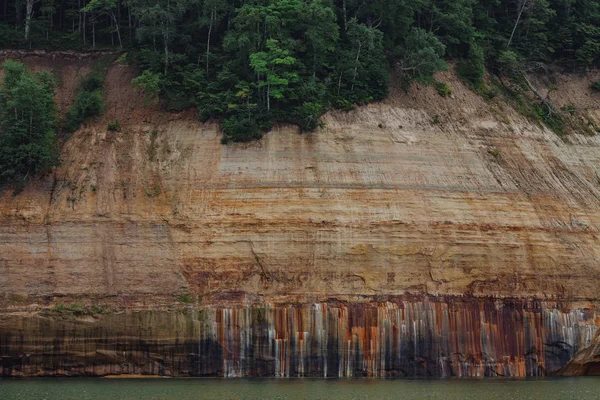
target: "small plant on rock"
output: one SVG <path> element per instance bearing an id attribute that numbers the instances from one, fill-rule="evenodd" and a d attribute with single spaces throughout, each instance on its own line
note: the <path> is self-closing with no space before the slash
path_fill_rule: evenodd
<path id="1" fill-rule="evenodd" d="M 571 115 L 575 114 L 576 108 L 574 105 L 570 104 L 568 105 L 562 106 L 561 109 L 562 111 L 570 114 Z"/>
<path id="2" fill-rule="evenodd" d="M 117 119 L 113 122 L 108 124 L 107 126 L 107 130 L 113 132 L 119 132 L 121 128 L 120 125 L 120 123 L 118 119 Z"/>
<path id="3" fill-rule="evenodd" d="M 452 95 L 452 87 L 448 84 L 444 82 L 435 81 L 433 85 L 436 90 L 441 97 L 448 97 Z"/>

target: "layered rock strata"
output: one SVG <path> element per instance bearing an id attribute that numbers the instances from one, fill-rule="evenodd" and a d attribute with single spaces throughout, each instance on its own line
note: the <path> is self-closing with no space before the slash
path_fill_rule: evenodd
<path id="1" fill-rule="evenodd" d="M 300 134 L 291 126 L 277 126 L 261 140 L 254 143 L 222 145 L 217 125 L 200 123 L 188 114 L 168 114 L 145 108 L 140 94 L 132 91 L 129 82 L 134 73 L 125 66 L 110 67 L 105 90 L 106 115 L 77 131 L 64 143 L 60 167 L 51 175 L 34 182 L 14 197 L 11 189 L 0 190 L 0 359 L 4 375 L 23 375 L 140 373 L 182 375 L 338 376 L 343 375 L 539 375 L 557 371 L 593 340 L 600 279 L 600 139 L 584 130 L 563 137 L 523 117 L 500 100 L 485 102 L 449 74 L 439 77 L 454 86 L 453 98 L 440 98 L 432 88 L 413 88 L 409 94 L 394 91 L 388 101 L 348 112 L 332 112 L 324 116 L 325 127 L 312 134 Z M 597 96 L 588 85 L 597 75 L 581 78 L 558 76 L 552 98 L 557 107 L 574 103 L 581 119 L 600 122 Z M 59 304 L 100 305 L 112 314 L 69 320 L 50 312 Z M 63 88 L 73 88 L 92 63 L 88 59 L 64 63 Z M 72 90 L 59 89 L 59 105 L 72 101 Z M 106 123 L 119 118 L 122 132 L 107 132 Z M 26 59 L 39 67 L 53 64 L 47 60 Z"/>

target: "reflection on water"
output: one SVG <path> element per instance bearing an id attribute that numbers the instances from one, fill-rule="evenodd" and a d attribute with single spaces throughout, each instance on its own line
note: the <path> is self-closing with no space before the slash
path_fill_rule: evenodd
<path id="1" fill-rule="evenodd" d="M 149 399 L 153 400 L 222 399 L 430 399 L 458 400 L 483 399 L 600 399 L 600 377 L 571 378 L 528 380 L 474 379 L 412 380 L 344 379 L 197 379 L 115 379 L 82 378 L 44 379 L 0 379 L 0 399 L 91 400 L 101 399 L 122 400 Z"/>

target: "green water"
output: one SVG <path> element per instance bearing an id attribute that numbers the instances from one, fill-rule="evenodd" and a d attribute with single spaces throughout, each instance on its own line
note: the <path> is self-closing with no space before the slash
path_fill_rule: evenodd
<path id="1" fill-rule="evenodd" d="M 0 400 L 34 400 L 94 400 L 98 399 L 127 400 L 149 399 L 154 400 L 225 399 L 436 399 L 452 400 L 487 399 L 600 399 L 600 378 L 584 377 L 574 378 L 527 380 L 501 380 L 497 379 L 477 380 L 457 379 L 435 380 L 323 379 L 176 379 L 104 379 L 82 378 L 60 379 L 0 379 Z"/>

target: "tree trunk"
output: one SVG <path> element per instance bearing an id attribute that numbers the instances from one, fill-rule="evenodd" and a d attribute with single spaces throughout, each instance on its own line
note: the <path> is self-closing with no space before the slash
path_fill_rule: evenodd
<path id="1" fill-rule="evenodd" d="M 270 111 L 270 84 L 268 84 L 267 87 L 267 99 L 266 97 L 267 103 L 267 110 Z"/>
<path id="2" fill-rule="evenodd" d="M 115 21 L 116 26 L 116 30 L 119 43 L 119 48 L 121 49 L 123 48 L 119 25 L 117 21 Z"/>
<path id="3" fill-rule="evenodd" d="M 19 27 L 22 20 L 22 18 L 20 0 L 15 0 L 15 29 L 16 31 L 21 28 Z"/>
<path id="4" fill-rule="evenodd" d="M 28 40 L 29 38 L 30 23 L 31 19 L 31 16 L 28 11 L 26 14 L 25 25 L 25 40 Z"/>
<path id="5" fill-rule="evenodd" d="M 346 4 L 346 0 L 343 0 L 342 3 L 343 14 L 344 28 L 345 32 L 347 29 L 347 13 Z"/>
<path id="6" fill-rule="evenodd" d="M 360 55 L 362 44 L 363 43 L 359 41 L 359 42 L 356 59 L 355 60 L 355 66 L 354 70 L 353 79 L 351 90 L 353 92 L 354 87 L 354 83 L 356 79 L 357 75 L 358 65 Z"/>
<path id="7" fill-rule="evenodd" d="M 548 100 L 548 95 L 544 96 L 532 85 L 527 76 L 525 72 L 523 72 L 523 77 L 525 82 L 527 86 L 542 103 L 543 104 L 547 106 L 550 113 L 550 114 L 554 113 L 558 114 L 558 111 L 554 105 Z"/>
<path id="8" fill-rule="evenodd" d="M 122 41 L 121 37 L 120 32 L 117 15 L 112 10 L 109 14 L 109 18 L 111 19 L 111 26 L 113 22 L 114 23 L 116 28 L 117 37 L 118 37 L 119 46 L 122 50 Z M 113 36 L 111 32 L 111 41 L 113 38 Z M 113 40 L 113 44 L 114 46 L 114 42 Z"/>
<path id="9" fill-rule="evenodd" d="M 313 82 L 316 78 L 316 52 L 314 48 L 314 43 L 313 45 Z"/>
<path id="10" fill-rule="evenodd" d="M 166 77 L 168 69 L 169 59 L 169 51 L 168 47 L 169 41 L 169 21 L 170 20 L 166 19 L 166 22 L 161 22 L 161 23 L 163 30 L 162 29 L 164 44 L 165 59 L 164 61 L 165 65 L 164 66 L 164 73 L 165 77 Z M 168 0 L 167 3 L 167 10 L 169 10 L 170 5 L 170 1 Z"/>
<path id="11" fill-rule="evenodd" d="M 156 23 L 154 23 L 152 32 L 153 48 L 154 51 L 157 51 L 156 40 L 156 33 L 155 35 L 156 29 Z"/>
<path id="12" fill-rule="evenodd" d="M 166 28 L 165 29 L 163 25 L 163 30 L 164 50 L 164 73 L 165 77 L 166 77 L 168 69 L 169 57 L 169 53 L 168 44 L 169 40 L 168 27 Z"/>
<path id="13" fill-rule="evenodd" d="M 209 26 L 207 42 L 206 61 L 206 74 L 208 78 L 209 66 L 210 43 L 213 25 L 216 18 L 216 10 L 214 5 L 211 14 L 210 24 Z"/>
<path id="14" fill-rule="evenodd" d="M 165 56 L 164 61 L 164 73 L 165 77 L 167 75 L 168 67 L 168 45 L 166 41 L 165 40 L 164 47 Z"/>
<path id="15" fill-rule="evenodd" d="M 131 7 L 128 7 L 128 27 L 129 43 L 131 43 L 132 39 L 132 22 Z"/>
<path id="16" fill-rule="evenodd" d="M 82 19 L 83 23 L 82 29 L 83 35 L 83 40 L 84 46 L 86 43 L 86 14 L 84 11 Z"/>
<path id="17" fill-rule="evenodd" d="M 25 40 L 29 40 L 30 28 L 31 21 L 33 14 L 33 7 L 36 2 L 37 4 L 37 0 L 26 0 L 26 6 L 25 27 Z"/>
<path id="18" fill-rule="evenodd" d="M 507 49 L 509 48 L 516 30 L 521 18 L 523 12 L 528 2 L 528 0 L 522 0 L 523 2 L 518 14 L 517 19 L 513 28 L 507 45 Z"/>

